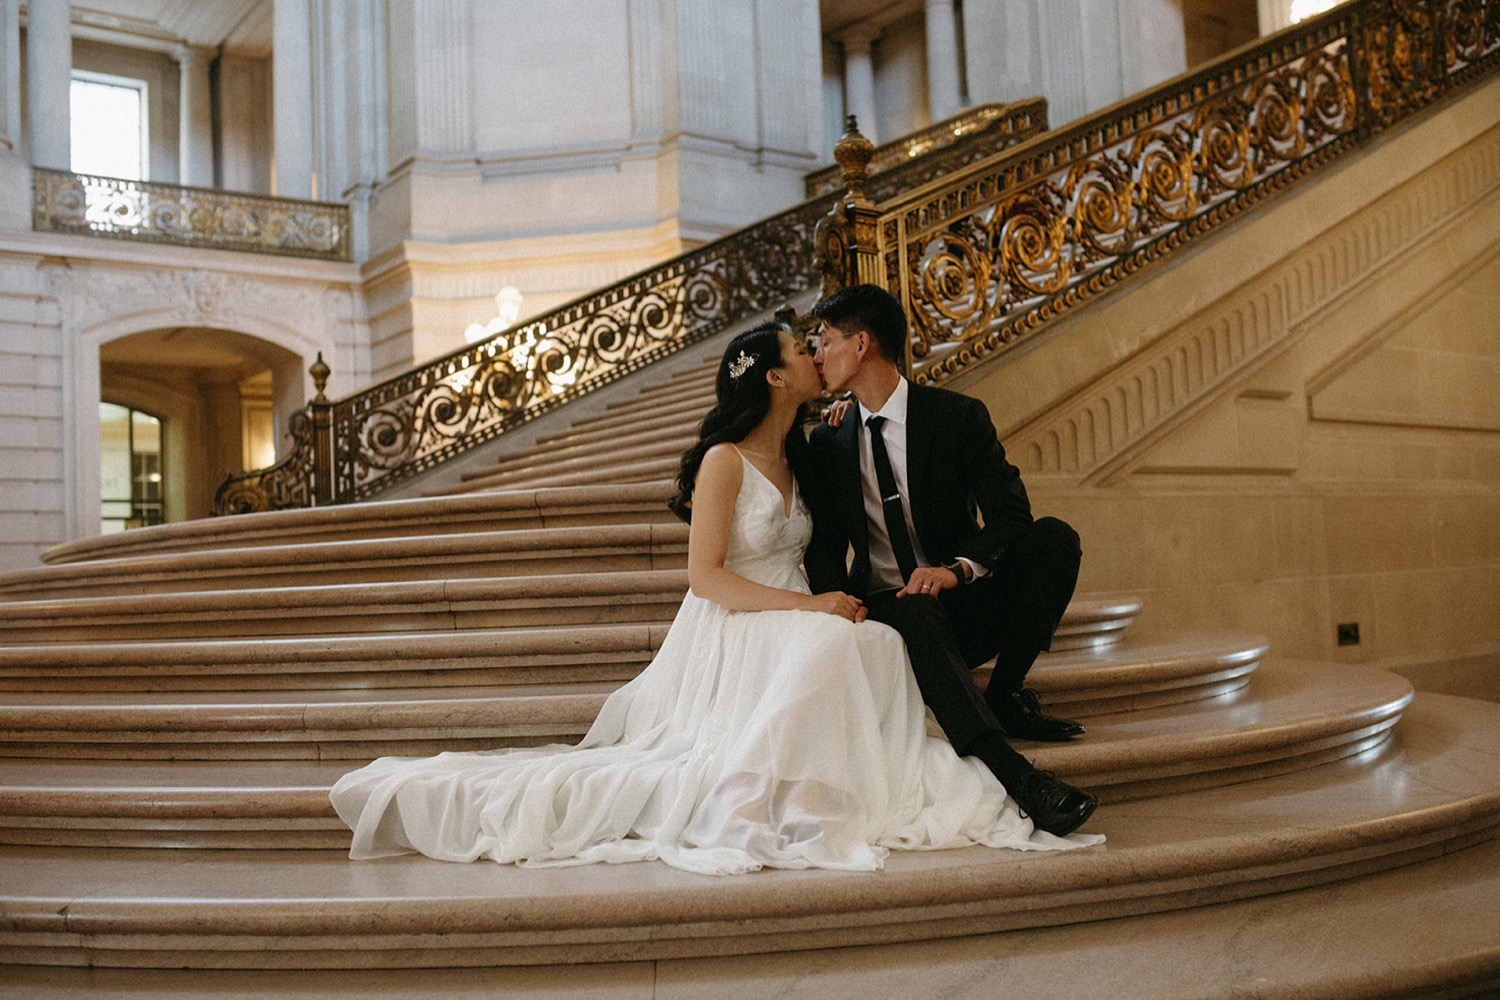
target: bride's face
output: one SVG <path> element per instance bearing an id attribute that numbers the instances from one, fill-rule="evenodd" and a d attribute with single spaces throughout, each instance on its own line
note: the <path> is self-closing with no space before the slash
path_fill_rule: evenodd
<path id="1" fill-rule="evenodd" d="M 778 370 L 782 373 L 787 391 L 801 403 L 818 397 L 823 390 L 822 378 L 811 356 L 802 342 L 783 329 L 779 334 L 781 353 L 781 364 Z"/>

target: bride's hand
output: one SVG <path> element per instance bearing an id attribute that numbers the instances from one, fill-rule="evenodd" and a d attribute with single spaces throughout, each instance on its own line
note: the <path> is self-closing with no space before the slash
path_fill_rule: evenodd
<path id="1" fill-rule="evenodd" d="M 856 623 L 864 621 L 867 615 L 867 610 L 860 599 L 843 592 L 832 591 L 809 596 L 804 606 L 805 610 L 827 613 L 835 615 Z"/>

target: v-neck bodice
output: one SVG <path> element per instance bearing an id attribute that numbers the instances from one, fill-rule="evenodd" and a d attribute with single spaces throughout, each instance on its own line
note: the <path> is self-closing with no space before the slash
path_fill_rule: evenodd
<path id="1" fill-rule="evenodd" d="M 725 563 L 726 568 L 758 583 L 806 592 L 807 588 L 801 570 L 804 553 L 811 536 L 811 519 L 794 480 L 790 505 L 784 493 L 737 448 L 745 469 L 736 502 Z"/>

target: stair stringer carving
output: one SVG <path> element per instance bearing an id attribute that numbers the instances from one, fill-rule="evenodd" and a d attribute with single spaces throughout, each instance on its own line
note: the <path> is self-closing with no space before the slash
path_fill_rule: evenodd
<path id="1" fill-rule="evenodd" d="M 1500 130 L 1490 130 L 1276 262 L 1099 375 L 1059 402 L 1001 434 L 1011 459 L 1028 477 L 1048 477 L 1086 485 L 1103 485 L 1128 468 L 1175 425 L 1214 401 L 1306 332 L 1319 317 L 1361 293 L 1406 256 L 1443 237 L 1447 230 L 1500 188 Z M 1172 301 L 1160 290 L 1174 279 L 1170 269 L 1152 277 L 1134 293 L 1151 295 L 1156 301 Z M 1220 246 L 1236 238 L 1229 232 Z"/>

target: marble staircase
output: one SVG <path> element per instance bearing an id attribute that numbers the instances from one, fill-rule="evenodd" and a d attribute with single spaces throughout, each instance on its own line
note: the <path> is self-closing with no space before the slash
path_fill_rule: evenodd
<path id="1" fill-rule="evenodd" d="M 1500 705 L 1414 693 L 1402 678 L 1366 668 L 1278 659 L 1259 636 L 1227 633 L 1157 634 L 1133 624 L 1141 606 L 1126 595 L 1080 595 L 1033 679 L 1047 703 L 1088 723 L 1088 737 L 1071 745 L 1022 745 L 1038 763 L 1099 792 L 1104 804 L 1087 828 L 1109 836 L 1104 846 L 1043 858 L 983 849 L 894 855 L 880 874 L 776 871 L 717 881 L 652 864 L 537 870 L 400 858 L 354 864 L 326 791 L 339 775 L 378 755 L 575 741 L 609 691 L 650 662 L 685 588 L 686 531 L 663 508 L 668 479 L 712 397 L 711 371 L 699 366 L 668 377 L 637 374 L 640 390 L 429 497 L 171 525 L 59 546 L 42 567 L 0 578 L 0 978 L 37 998 L 123 992 L 213 996 L 235 984 L 263 995 L 412 997 L 512 987 L 544 996 L 895 995 L 880 985 L 905 960 L 961 983 L 1004 964 L 1048 982 L 1027 948 L 1053 940 L 1082 962 L 1098 962 L 1126 941 L 1158 960 L 1108 996 L 1217 996 L 1236 971 L 1287 984 L 1289 995 L 1379 995 L 1351 962 L 1309 963 L 1290 939 L 1188 981 L 1152 928 L 1173 928 L 1230 950 L 1252 924 L 1321 911 L 1370 922 L 1367 962 L 1388 972 L 1389 995 L 1475 995 L 1500 986 L 1500 933 L 1476 939 L 1471 926 L 1413 944 L 1376 918 L 1380 897 L 1500 926 L 1500 875 L 1493 863 L 1500 826 Z"/>

